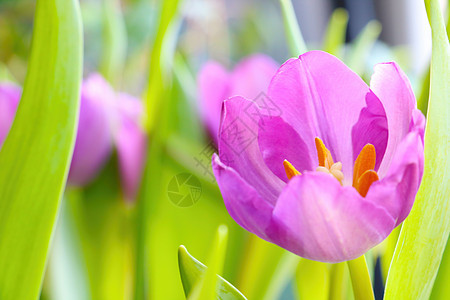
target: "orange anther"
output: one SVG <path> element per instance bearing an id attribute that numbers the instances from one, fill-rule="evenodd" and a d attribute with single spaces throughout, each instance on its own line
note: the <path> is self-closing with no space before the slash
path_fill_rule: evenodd
<path id="1" fill-rule="evenodd" d="M 283 165 L 285 169 L 286 174 L 289 180 L 293 177 L 299 175 L 301 175 L 301 173 L 295 169 L 295 168 L 289 161 L 285 160 L 283 161 Z"/>
<path id="2" fill-rule="evenodd" d="M 377 173 L 373 170 L 367 170 L 361 175 L 357 181 L 356 185 L 354 185 L 355 189 L 359 192 L 361 196 L 365 197 L 367 194 L 369 189 L 373 182 L 377 181 L 379 179 Z"/>
<path id="3" fill-rule="evenodd" d="M 315 139 L 315 143 L 318 155 L 319 165 L 319 166 L 326 167 L 328 170 L 334 163 L 330 151 L 327 149 L 323 142 L 320 138 L 316 137 Z"/>
<path id="4" fill-rule="evenodd" d="M 374 170 L 375 167 L 376 157 L 375 147 L 371 144 L 366 144 L 361 151 L 357 158 L 355 162 L 353 173 L 353 186 L 356 187 L 357 182 L 361 176 L 363 174 L 368 170 Z"/>

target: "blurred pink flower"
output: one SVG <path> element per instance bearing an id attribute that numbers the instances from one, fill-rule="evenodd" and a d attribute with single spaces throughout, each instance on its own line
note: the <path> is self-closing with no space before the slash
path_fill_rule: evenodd
<path id="1" fill-rule="evenodd" d="M 75 146 L 68 178 L 68 184 L 75 186 L 84 186 L 94 179 L 107 161 L 115 144 L 117 148 L 122 189 L 126 199 L 131 200 L 135 198 L 144 166 L 147 140 L 145 133 L 140 126 L 140 120 L 144 114 L 142 103 L 137 99 L 123 93 L 117 94 L 102 76 L 94 73 L 82 82 L 79 119 Z M 0 88 L 0 146 L 1 146 L 11 126 L 21 94 L 21 88 L 8 83 L 1 83 Z"/>
<path id="2" fill-rule="evenodd" d="M 119 125 L 115 137 L 115 143 L 117 148 L 122 188 L 124 195 L 127 200 L 131 200 L 135 199 L 140 183 L 145 161 L 147 146 L 147 137 L 140 125 L 140 121 L 143 116 L 144 109 L 141 101 L 127 94 L 122 93 L 118 95 L 117 107 L 118 111 Z"/>
<path id="3" fill-rule="evenodd" d="M 198 86 L 200 102 L 200 114 L 211 136 L 217 145 L 220 120 L 220 115 L 223 101 L 232 96 L 239 95 L 243 96 L 249 99 L 253 99 L 257 97 L 262 93 L 266 93 L 269 84 L 279 65 L 271 58 L 262 54 L 255 54 L 240 61 L 230 73 L 221 65 L 214 61 L 207 62 L 200 71 L 198 77 Z"/>
<path id="4" fill-rule="evenodd" d="M 21 96 L 21 88 L 11 83 L 4 82 L 6 83 L 0 83 L 0 149 L 10 129 L 12 123 L 14 119 L 16 110 Z"/>
<path id="5" fill-rule="evenodd" d="M 116 96 L 112 88 L 100 74 L 93 74 L 83 81 L 81 90 L 81 94 L 79 120 L 76 141 L 70 168 L 68 180 L 68 184 L 77 186 L 81 186 L 85 185 L 94 179 L 108 159 L 112 149 L 112 131 L 115 113 L 113 104 Z"/>
<path id="6" fill-rule="evenodd" d="M 230 215 L 245 229 L 300 256 L 314 260 L 334 263 L 357 258 L 386 238 L 409 214 L 422 178 L 424 155 L 423 151 L 424 117 L 416 107 L 416 101 L 407 77 L 394 62 L 376 65 L 369 88 L 359 77 L 335 57 L 321 51 L 312 51 L 284 63 L 276 73 L 269 86 L 268 97 L 280 113 L 275 115 L 240 96 L 224 101 L 220 130 L 219 155 L 213 155 L 213 170 Z M 259 114 L 248 114 L 256 110 Z"/>

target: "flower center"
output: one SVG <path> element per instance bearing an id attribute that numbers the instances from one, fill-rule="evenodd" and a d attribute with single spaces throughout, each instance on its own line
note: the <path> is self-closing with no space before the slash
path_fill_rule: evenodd
<path id="1" fill-rule="evenodd" d="M 371 144 L 366 144 L 361 151 L 356 160 L 353 171 L 353 181 L 352 186 L 359 192 L 361 196 L 365 197 L 372 183 L 379 179 L 377 173 L 374 171 L 376 159 L 375 147 Z M 316 169 L 317 172 L 323 172 L 333 176 L 342 184 L 345 175 L 342 172 L 342 163 L 338 162 L 334 163 L 331 153 L 326 147 L 320 138 L 316 137 L 315 141 L 318 157 L 319 165 Z M 301 175 L 289 161 L 284 160 L 283 164 L 288 178 L 289 180 L 295 176 Z"/>

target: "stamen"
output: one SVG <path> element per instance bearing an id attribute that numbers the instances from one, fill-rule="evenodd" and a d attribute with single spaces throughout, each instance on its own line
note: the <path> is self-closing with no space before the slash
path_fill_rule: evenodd
<path id="1" fill-rule="evenodd" d="M 357 158 L 355 162 L 353 174 L 353 186 L 356 187 L 357 182 L 361 175 L 368 170 L 372 170 L 375 168 L 376 156 L 375 147 L 371 144 L 366 144 L 361 151 Z"/>
<path id="2" fill-rule="evenodd" d="M 319 172 L 324 172 L 332 175 L 342 184 L 344 177 L 342 171 L 342 163 L 340 162 L 334 163 L 331 153 L 326 147 L 323 142 L 320 138 L 316 137 L 315 139 L 315 143 L 318 155 L 319 167 L 315 170 Z"/>
<path id="3" fill-rule="evenodd" d="M 283 161 L 283 165 L 285 169 L 286 174 L 289 180 L 293 177 L 299 175 L 301 175 L 301 173 L 295 169 L 295 168 L 289 161 L 285 160 Z"/>
<path id="4" fill-rule="evenodd" d="M 357 191 L 358 191 L 363 198 L 367 195 L 369 189 L 373 182 L 377 181 L 379 179 L 377 173 L 373 170 L 367 170 L 360 176 L 355 186 L 354 186 Z"/>
<path id="5" fill-rule="evenodd" d="M 325 146 L 323 142 L 320 138 L 316 137 L 315 139 L 315 143 L 318 155 L 319 165 L 320 166 L 325 167 L 329 169 L 334 163 L 330 152 Z"/>

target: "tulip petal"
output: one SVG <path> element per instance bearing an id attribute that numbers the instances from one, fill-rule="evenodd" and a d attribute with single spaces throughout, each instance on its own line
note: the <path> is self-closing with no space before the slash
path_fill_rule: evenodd
<path id="1" fill-rule="evenodd" d="M 346 182 L 351 182 L 353 157 L 349 151 L 352 147 L 351 132 L 353 126 L 358 120 L 360 112 L 365 106 L 365 96 L 369 91 L 368 87 L 357 74 L 352 71 L 339 60 L 332 55 L 319 51 L 311 51 L 302 55 L 297 59 L 290 59 L 280 68 L 272 80 L 269 89 L 269 97 L 282 111 L 281 117 L 295 129 L 301 138 L 307 145 L 310 153 L 316 153 L 314 142 L 315 137 L 321 138 L 331 153 L 334 160 L 342 162 Z"/>
<path id="2" fill-rule="evenodd" d="M 11 126 L 14 119 L 17 108 L 21 95 L 21 88 L 13 84 L 9 83 L 1 83 L 0 86 L 0 149 L 9 131 Z"/>
<path id="3" fill-rule="evenodd" d="M 393 229 L 395 221 L 384 208 L 360 196 L 353 187 L 343 186 L 331 175 L 317 172 L 312 172 L 292 178 L 283 191 L 274 209 L 271 222 L 267 230 L 267 234 L 271 241 L 290 251 L 308 259 L 334 263 L 353 259 L 358 257 L 383 240 Z"/>
<path id="4" fill-rule="evenodd" d="M 273 208 L 271 204 L 263 199 L 254 188 L 244 181 L 244 180 L 236 171 L 222 163 L 217 155 L 214 153 L 212 160 L 213 171 L 222 194 L 227 209 L 232 218 L 241 226 L 247 230 L 267 240 L 264 229 L 266 228 L 270 220 Z"/>
<path id="5" fill-rule="evenodd" d="M 386 115 L 383 106 L 380 101 L 373 92 L 369 92 L 366 96 L 366 107 L 361 110 L 358 122 L 354 126 L 352 130 L 353 156 L 353 160 L 355 161 L 361 151 L 366 144 L 371 144 L 375 147 L 376 157 L 375 170 L 379 169 L 381 163 L 385 153 L 388 139 L 388 127 Z"/>
<path id="6" fill-rule="evenodd" d="M 412 112 L 416 105 L 416 101 L 409 81 L 405 74 L 395 62 L 377 64 L 374 68 L 374 72 L 371 79 L 370 86 L 372 91 L 377 95 L 384 107 L 387 118 L 389 132 L 389 136 L 386 151 L 382 162 L 379 171 L 381 178 L 385 175 L 392 161 L 395 151 L 399 144 L 409 131 Z"/>
<path id="7" fill-rule="evenodd" d="M 94 178 L 108 158 L 112 148 L 112 119 L 114 115 L 113 102 L 115 98 L 115 94 L 110 85 L 98 74 L 94 74 L 85 80 L 82 85 L 78 128 L 75 146 L 69 174 L 68 181 L 71 185 L 84 185 Z"/>
<path id="8" fill-rule="evenodd" d="M 378 203 L 387 209 L 396 221 L 395 226 L 399 225 L 408 215 L 413 205 L 421 180 L 423 174 L 424 160 L 424 148 L 423 139 L 419 130 L 411 132 L 403 139 L 395 153 L 391 164 L 386 176 L 381 180 L 374 183 L 370 188 L 366 198 L 370 201 Z"/>
<path id="9" fill-rule="evenodd" d="M 217 138 L 219 131 L 219 127 L 221 115 L 222 102 L 227 98 L 229 82 L 229 74 L 218 62 L 210 61 L 205 64 L 199 73 L 198 78 L 198 86 L 200 102 L 199 106 L 201 111 L 200 112 L 203 122 L 205 122 L 211 136 L 217 144 Z"/>
<path id="10" fill-rule="evenodd" d="M 119 115 L 119 127 L 115 139 L 117 149 L 122 186 L 126 200 L 131 200 L 135 199 L 140 183 L 143 170 L 145 163 L 145 157 L 147 145 L 147 139 L 144 131 L 140 126 L 139 121 L 142 117 L 143 113 L 143 107 L 142 102 L 137 99 L 126 94 L 120 94 L 118 103 Z"/>
<path id="11" fill-rule="evenodd" d="M 293 165 L 295 169 L 302 173 L 306 170 L 312 170 L 315 160 L 310 157 L 307 146 L 295 130 L 280 117 L 271 117 L 263 116 L 260 120 L 259 124 L 258 141 L 262 156 L 266 164 L 272 172 L 285 182 L 289 181 L 288 180 L 285 169 L 283 165 L 283 161 L 286 160 Z"/>
<path id="12" fill-rule="evenodd" d="M 274 204 L 285 183 L 275 175 L 266 165 L 261 154 L 257 140 L 259 116 L 252 113 L 259 110 L 257 105 L 252 102 L 241 97 L 234 97 L 224 101 L 223 107 L 222 120 L 220 128 L 219 150 L 221 161 L 226 165 L 232 168 L 249 184 L 254 188 L 270 202 Z"/>

